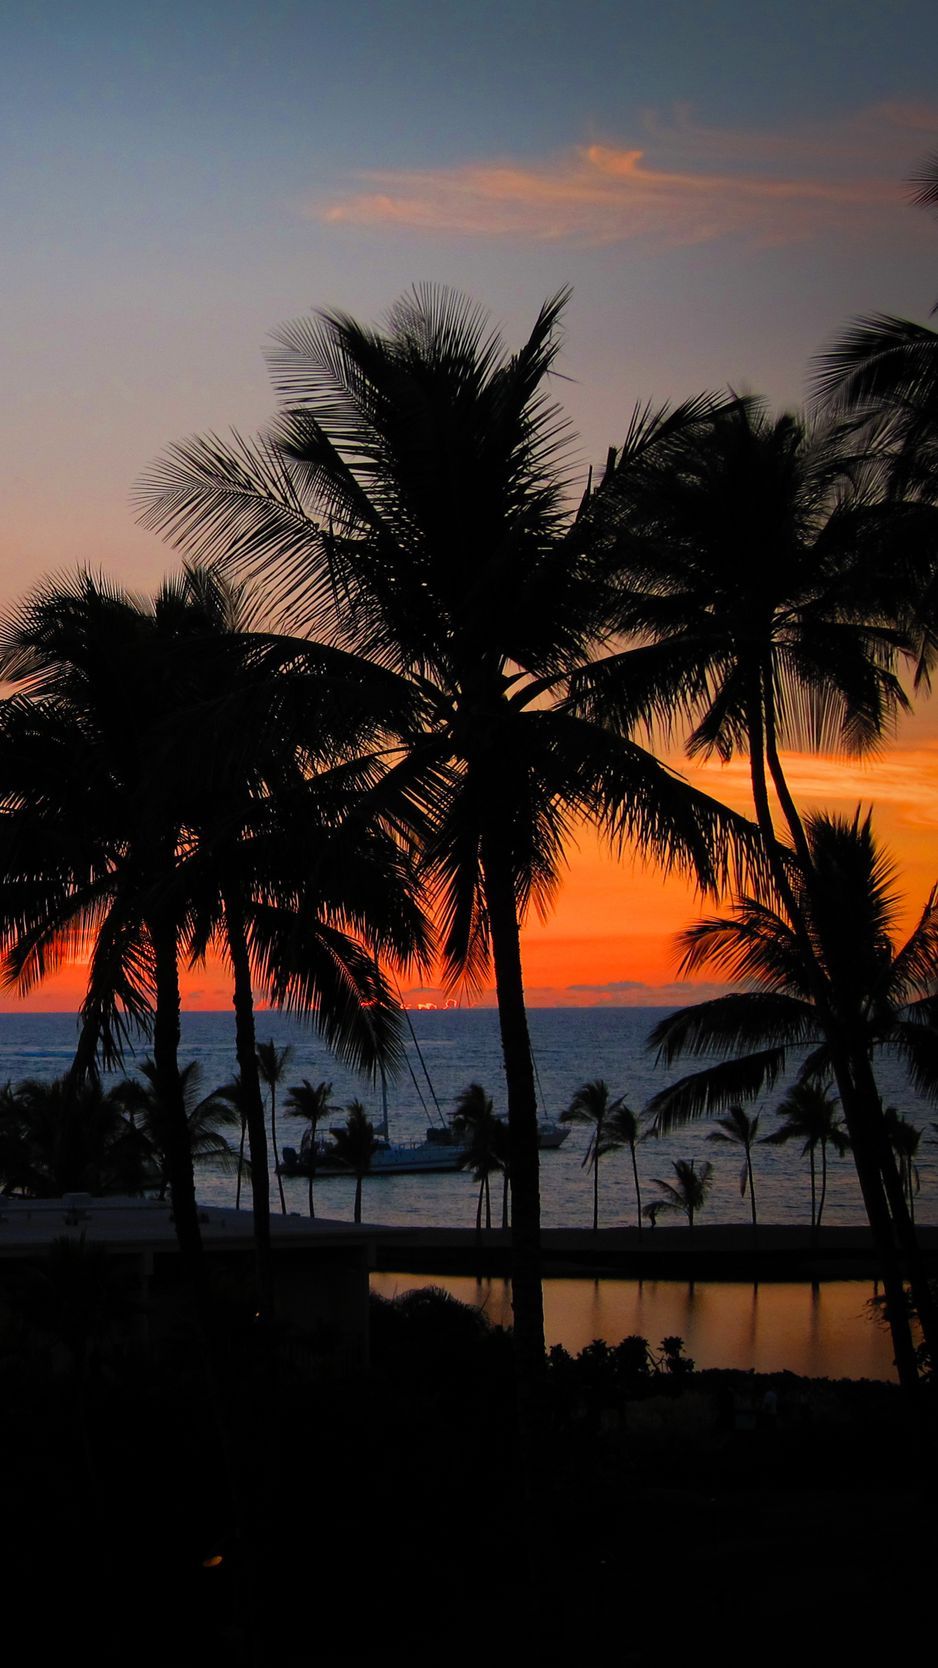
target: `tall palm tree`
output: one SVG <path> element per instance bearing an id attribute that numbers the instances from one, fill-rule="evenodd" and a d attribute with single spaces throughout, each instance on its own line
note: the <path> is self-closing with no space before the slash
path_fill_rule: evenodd
<path id="1" fill-rule="evenodd" d="M 829 1146 L 842 1156 L 849 1150 L 849 1140 L 838 1109 L 838 1103 L 830 1088 L 808 1081 L 793 1084 L 776 1110 L 783 1123 L 769 1134 L 760 1138 L 767 1144 L 782 1145 L 793 1139 L 802 1141 L 802 1157 L 809 1157 L 811 1197 L 811 1225 L 813 1234 L 820 1228 L 827 1188 L 828 1162 L 827 1154 Z M 816 1154 L 819 1148 L 821 1157 L 821 1187 L 819 1200 L 817 1195 Z"/>
<path id="2" fill-rule="evenodd" d="M 611 1145 L 628 1148 L 631 1159 L 636 1200 L 636 1215 L 639 1238 L 641 1237 L 643 1216 L 636 1147 L 638 1143 L 645 1138 L 647 1131 L 643 1130 L 641 1115 L 630 1109 L 621 1097 L 615 1103 L 607 1121 L 606 1138 Z"/>
<path id="3" fill-rule="evenodd" d="M 356 1098 L 348 1107 L 345 1125 L 332 1130 L 331 1135 L 335 1158 L 355 1176 L 356 1182 L 353 1219 L 355 1223 L 361 1223 L 363 1178 L 370 1171 L 372 1159 L 380 1144 L 376 1135 L 372 1121 L 368 1118 L 363 1104 Z"/>
<path id="4" fill-rule="evenodd" d="M 691 756 L 748 754 L 754 808 L 771 853 L 777 850 L 772 788 L 788 835 L 804 866 L 811 855 L 779 755 L 787 746 L 860 753 L 875 747 L 896 711 L 908 705 L 895 671 L 898 655 L 911 647 L 898 616 L 895 525 L 856 478 L 855 462 L 834 431 L 813 430 L 795 414 L 772 419 L 760 401 L 750 398 L 720 402 L 702 400 L 675 410 L 638 411 L 622 451 L 614 454 L 596 499 L 607 529 L 610 565 L 618 590 L 618 624 L 634 646 L 579 673 L 576 688 L 583 707 L 627 728 L 649 715 L 668 734 L 680 721 L 692 725 L 686 749 Z M 790 894 L 784 864 L 776 858 L 775 881 L 787 902 Z"/>
<path id="5" fill-rule="evenodd" d="M 680 864 L 711 884 L 723 871 L 733 839 L 753 842 L 744 822 L 688 788 L 644 750 L 565 706 L 568 673 L 589 660 L 607 627 L 608 590 L 595 561 L 590 515 L 570 516 L 567 426 L 542 390 L 556 358 L 563 294 L 544 304 L 527 341 L 511 355 L 479 309 L 452 292 L 424 288 L 396 303 L 383 330 L 366 329 L 341 313 L 300 320 L 278 331 L 272 365 L 282 410 L 273 431 L 259 442 L 195 440 L 174 448 L 141 485 L 143 521 L 201 556 L 217 557 L 242 573 L 263 572 L 294 627 L 309 627 L 397 672 L 420 698 L 419 720 L 397 726 L 397 780 L 423 824 L 425 873 L 441 919 L 446 977 L 479 981 L 493 963 L 507 1087 L 512 1172 L 514 1333 L 521 1382 L 534 1386 L 543 1362 L 536 1098 L 518 932 L 530 905 L 546 910 L 558 883 L 564 845 L 578 817 L 601 820 L 617 840 L 636 836 L 663 861 Z"/>
<path id="6" fill-rule="evenodd" d="M 758 1229 L 754 1178 L 752 1163 L 752 1148 L 758 1138 L 759 1114 L 750 1117 L 740 1105 L 729 1105 L 725 1116 L 717 1120 L 718 1127 L 709 1133 L 707 1139 L 712 1142 L 727 1143 L 742 1148 L 744 1156 L 740 1174 L 740 1194 L 744 1199 L 748 1190 L 750 1200 L 753 1235 L 757 1234 Z"/>
<path id="7" fill-rule="evenodd" d="M 581 1167 L 591 1168 L 593 1173 L 593 1232 L 598 1233 L 599 1216 L 598 1201 L 599 1165 L 601 1158 L 620 1145 L 616 1130 L 611 1126 L 621 1101 L 611 1098 L 607 1083 L 602 1078 L 586 1082 L 574 1095 L 569 1106 L 560 1114 L 560 1122 L 586 1124 L 591 1130 Z"/>
<path id="8" fill-rule="evenodd" d="M 713 1165 L 708 1161 L 703 1162 L 698 1171 L 695 1160 L 675 1160 L 671 1164 L 676 1177 L 673 1182 L 658 1178 L 651 1178 L 664 1196 L 658 1203 L 659 1211 L 678 1212 L 687 1216 L 689 1230 L 693 1232 L 696 1216 L 705 1204 L 713 1183 Z"/>
<path id="9" fill-rule="evenodd" d="M 308 1205 L 310 1218 L 315 1217 L 313 1190 L 316 1168 L 318 1127 L 323 1118 L 332 1110 L 332 1082 L 321 1081 L 315 1087 L 306 1077 L 302 1082 L 289 1088 L 286 1100 L 287 1111 L 291 1115 L 306 1119 L 308 1127 L 302 1143 L 308 1162 Z"/>
<path id="10" fill-rule="evenodd" d="M 720 1060 L 660 1091 L 649 1104 L 663 1130 L 758 1094 L 775 1082 L 792 1048 L 811 1047 L 798 1075 L 803 1082 L 837 1081 L 867 1214 L 881 1261 L 899 1372 L 905 1383 L 915 1382 L 914 1358 L 897 1255 L 897 1200 L 882 1194 L 887 1134 L 871 1061 L 882 1050 L 901 1061 L 918 1091 L 938 1099 L 938 1011 L 933 987 L 938 943 L 938 894 L 930 897 L 918 925 L 904 945 L 896 946 L 891 933 L 898 909 L 893 871 L 876 846 L 868 817 L 851 822 L 818 814 L 806 826 L 817 885 L 803 887 L 798 912 L 807 924 L 810 945 L 784 912 L 750 897 L 738 897 L 731 915 L 696 922 L 683 936 L 683 970 L 707 967 L 751 989 L 675 1012 L 656 1026 L 649 1041 L 668 1063 L 683 1055 L 716 1054 Z M 934 1328 L 927 1282 L 904 1241 L 915 1303 L 929 1344 Z M 839 1039 L 845 1032 L 852 1040 L 846 1069 Z M 820 974 L 824 1005 L 815 1000 Z"/>
<path id="11" fill-rule="evenodd" d="M 5 880 L 0 907 L 3 979 L 25 993 L 68 955 L 88 954 L 88 975 L 74 1075 L 76 1083 L 98 1068 L 118 1065 L 129 1033 L 152 1029 L 154 1061 L 167 1118 L 166 1138 L 177 1234 L 197 1290 L 201 1290 L 201 1248 L 185 1108 L 179 1074 L 179 946 L 187 911 L 175 881 L 176 854 L 183 813 L 173 749 L 168 743 L 167 714 L 178 709 L 179 692 L 169 648 L 173 633 L 155 609 L 85 572 L 72 582 L 53 581 L 32 594 L 0 628 L 0 673 L 15 691 L 0 707 L 0 870 Z"/>
<path id="12" fill-rule="evenodd" d="M 279 1152 L 276 1129 L 276 1094 L 293 1054 L 293 1046 L 287 1045 L 278 1051 L 274 1039 L 257 1044 L 257 1059 L 261 1078 L 269 1092 L 271 1124 L 271 1139 L 274 1156 L 274 1167 L 278 1182 L 282 1214 L 286 1215 L 286 1204 L 278 1156 Z"/>

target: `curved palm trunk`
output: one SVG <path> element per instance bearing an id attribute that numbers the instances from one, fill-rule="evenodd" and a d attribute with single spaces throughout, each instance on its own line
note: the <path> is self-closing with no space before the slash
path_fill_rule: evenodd
<path id="1" fill-rule="evenodd" d="M 362 1219 L 362 1199 L 363 1177 L 359 1173 L 356 1178 L 356 1189 L 354 1203 L 354 1212 L 353 1219 L 356 1224 L 360 1224 Z"/>
<path id="2" fill-rule="evenodd" d="M 536 1089 L 525 1004 L 519 930 L 511 862 L 503 842 L 491 836 L 484 843 L 482 857 L 486 899 L 495 972 L 498 1011 L 508 1099 L 509 1155 L 512 1195 L 512 1295 L 514 1322 L 513 1334 L 518 1370 L 520 1416 L 530 1431 L 536 1422 L 544 1364 L 544 1327 L 541 1270 L 539 1174 Z"/>
<path id="3" fill-rule="evenodd" d="M 813 865 L 802 826 L 782 772 L 775 735 L 771 673 L 764 680 L 761 673 L 752 680 L 747 721 L 750 767 L 754 805 L 776 887 L 805 953 L 805 966 L 811 980 L 811 993 L 831 1054 L 834 1074 L 848 1126 L 860 1188 L 876 1252 L 882 1268 L 884 1289 L 898 1375 L 905 1389 L 918 1390 L 918 1375 L 893 1226 L 874 1134 L 868 1130 L 856 1101 L 853 1073 L 859 1063 L 854 1052 L 848 1048 L 832 1013 L 807 930 L 776 839 L 769 801 L 765 767 L 768 753 L 786 790 L 780 800 L 787 822 L 790 807 L 790 833 L 803 863 L 806 884 L 811 885 Z M 766 718 L 772 736 L 766 734 Z"/>
<path id="4" fill-rule="evenodd" d="M 813 1145 L 809 1148 L 810 1168 L 811 1196 L 811 1222 L 812 1236 L 816 1235 L 820 1225 L 820 1213 L 817 1208 L 815 1150 Z M 824 1143 L 822 1143 L 822 1163 L 824 1160 Z M 820 1204 L 823 1209 L 823 1196 Z"/>
<path id="5" fill-rule="evenodd" d="M 594 1137 L 593 1170 L 593 1231 L 594 1235 L 598 1233 L 599 1183 L 599 1130 L 598 1125 Z"/>
<path id="6" fill-rule="evenodd" d="M 311 1158 L 308 1179 L 308 1212 L 311 1219 L 315 1218 L 313 1188 L 315 1173 L 315 1162 Z"/>
<path id="7" fill-rule="evenodd" d="M 236 1053 L 241 1079 L 250 1156 L 256 1274 L 260 1307 L 265 1316 L 270 1317 L 274 1310 L 274 1284 L 270 1221 L 269 1158 L 263 1100 L 257 1063 L 252 980 L 246 936 L 242 917 L 233 899 L 225 899 L 226 931 L 234 978 L 233 1002 L 236 1031 Z"/>

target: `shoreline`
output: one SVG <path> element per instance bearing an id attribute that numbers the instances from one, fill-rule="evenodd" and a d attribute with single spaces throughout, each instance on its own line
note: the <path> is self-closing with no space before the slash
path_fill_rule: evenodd
<path id="1" fill-rule="evenodd" d="M 640 1239 L 637 1228 L 574 1229 L 549 1227 L 541 1232 L 543 1275 L 552 1278 L 592 1276 L 596 1278 L 729 1281 L 775 1281 L 876 1280 L 879 1270 L 868 1227 L 824 1227 L 814 1239 L 808 1226 L 761 1224 L 755 1241 L 751 1225 L 720 1225 L 644 1229 Z M 381 1272 L 509 1276 L 511 1260 L 511 1231 L 438 1228 L 365 1227 L 375 1246 L 375 1268 Z M 938 1275 L 938 1227 L 919 1227 L 918 1236 L 929 1273 Z"/>

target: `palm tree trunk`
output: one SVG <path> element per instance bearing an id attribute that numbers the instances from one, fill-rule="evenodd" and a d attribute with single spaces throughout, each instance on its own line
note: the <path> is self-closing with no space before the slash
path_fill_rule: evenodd
<path id="1" fill-rule="evenodd" d="M 281 1213 L 285 1216 L 287 1212 L 283 1182 L 280 1166 L 276 1127 L 276 1085 L 272 1081 L 270 1085 L 271 1107 L 271 1143 L 273 1148 L 274 1164 L 274 1170 L 277 1181 L 281 1206 Z"/>
<path id="2" fill-rule="evenodd" d="M 240 1114 L 240 1135 L 238 1159 L 235 1208 L 240 1211 L 244 1163 L 244 1154 L 247 1131 L 247 1123 L 243 1108 Z"/>
<path id="3" fill-rule="evenodd" d="M 820 1216 L 816 1206 L 816 1170 L 814 1145 L 810 1149 L 811 1207 L 811 1222 L 812 1236 L 816 1235 L 820 1225 Z M 824 1145 L 822 1142 L 822 1158 Z"/>
<path id="4" fill-rule="evenodd" d="M 477 1234 L 481 1234 L 482 1222 L 482 1214 L 484 1194 L 484 1179 L 480 1182 L 477 1202 L 476 1223 L 475 1225 Z"/>
<path id="5" fill-rule="evenodd" d="M 827 1158 L 826 1153 L 827 1143 L 822 1138 L 821 1145 L 821 1172 L 822 1176 L 820 1200 L 816 1219 L 818 1231 L 820 1229 L 822 1213 L 826 1201 L 827 1181 Z M 812 1167 L 813 1165 L 813 1151 L 812 1153 Z"/>
<path id="6" fill-rule="evenodd" d="M 513 1334 L 518 1370 L 519 1410 L 523 1424 L 531 1431 L 537 1422 L 544 1365 L 544 1326 L 541 1272 L 539 1171 L 536 1091 L 525 1004 L 519 930 L 511 859 L 503 839 L 490 834 L 484 842 L 482 856 L 485 891 L 495 972 L 497 1001 L 508 1098 L 509 1154 L 512 1194 L 512 1294 L 514 1323 Z"/>
<path id="7" fill-rule="evenodd" d="M 486 1214 L 486 1229 L 490 1230 L 492 1225 L 491 1218 L 491 1203 L 489 1177 L 487 1173 L 484 1179 Z"/>
<path id="8" fill-rule="evenodd" d="M 204 1262 L 194 1184 L 194 1177 L 186 1112 L 178 1066 L 180 1031 L 180 999 L 175 922 L 162 916 L 148 923 L 155 964 L 156 1004 L 153 1032 L 153 1050 L 157 1089 L 165 1120 L 166 1160 L 172 1195 L 174 1221 L 181 1254 L 190 1276 L 201 1308 L 204 1301 Z"/>
<path id="9" fill-rule="evenodd" d="M 630 1149 L 632 1162 L 634 1183 L 636 1196 L 638 1236 L 640 1240 L 642 1236 L 642 1215 L 641 1196 L 635 1142 L 630 1142 Z"/>
<path id="10" fill-rule="evenodd" d="M 313 1185 L 314 1181 L 314 1164 L 311 1160 L 308 1181 L 308 1210 L 310 1218 L 314 1219 L 315 1214 L 314 1209 Z M 314 1140 L 315 1138 L 315 1129 L 314 1131 Z"/>
<path id="11" fill-rule="evenodd" d="M 771 749 L 779 779 L 784 785 L 783 812 L 789 804 L 794 821 L 788 825 L 803 865 L 803 883 L 810 888 L 815 873 L 803 829 L 781 769 L 774 731 L 774 710 L 769 673 L 766 683 L 771 737 L 767 737 L 761 675 L 754 680 L 746 713 L 754 807 L 766 843 L 769 862 L 779 894 L 804 952 L 804 962 L 821 1028 L 830 1048 L 833 1069 L 852 1142 L 857 1173 L 874 1244 L 883 1272 L 883 1282 L 898 1374 L 904 1388 L 917 1393 L 918 1374 L 890 1212 L 885 1193 L 876 1144 L 868 1136 L 861 1110 L 856 1105 L 853 1071 L 859 1063 L 855 1051 L 849 1049 L 831 1010 L 823 977 L 774 832 L 765 773 L 766 750 Z"/>
<path id="12" fill-rule="evenodd" d="M 353 1219 L 356 1224 L 360 1224 L 362 1219 L 362 1197 L 363 1177 L 359 1174 L 356 1178 L 356 1188 L 354 1204 L 354 1214 Z"/>
<path id="13" fill-rule="evenodd" d="M 754 1240 L 758 1237 L 758 1231 L 757 1214 L 753 1171 L 751 1157 L 751 1150 L 747 1145 L 746 1152 L 746 1158 L 750 1198 L 753 1235 Z"/>
<path id="14" fill-rule="evenodd" d="M 262 1312 L 268 1318 L 273 1315 L 275 1305 L 269 1193 L 269 1158 L 263 1100 L 257 1063 L 252 980 L 246 936 L 240 910 L 232 898 L 225 898 L 226 931 L 234 978 L 233 1004 L 236 1024 L 236 1053 L 241 1079 L 250 1154 L 255 1264 L 259 1301 Z"/>
<path id="15" fill-rule="evenodd" d="M 594 1134 L 593 1173 L 593 1231 L 594 1235 L 598 1233 L 598 1194 L 599 1172 L 599 1132 L 598 1127 Z"/>

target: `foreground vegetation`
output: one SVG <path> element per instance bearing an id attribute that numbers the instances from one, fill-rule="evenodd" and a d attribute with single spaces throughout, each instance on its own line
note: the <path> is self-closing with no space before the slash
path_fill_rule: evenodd
<path id="1" fill-rule="evenodd" d="M 9 1641 L 41 1638 L 45 1653 L 74 1648 L 76 1626 L 93 1634 L 96 1661 L 161 1665 L 223 1659 L 235 1668 L 345 1659 L 400 1648 L 416 1660 L 436 1660 L 466 1623 L 467 1586 L 478 1612 L 472 1625 L 492 1649 L 568 1650 L 596 1656 L 613 1635 L 624 1662 L 658 1660 L 676 1592 L 686 1616 L 702 1615 L 734 1580 L 732 1630 L 739 1637 L 765 1615 L 766 1582 L 786 1596 L 772 1611 L 773 1645 L 821 1650 L 858 1648 L 867 1629 L 871 1547 L 878 1591 L 916 1591 L 931 1571 L 931 1481 L 926 1460 L 909 1470 L 905 1410 L 896 1387 L 693 1370 L 674 1339 L 649 1352 L 643 1339 L 549 1358 L 544 1432 L 524 1547 L 512 1548 L 505 1534 L 518 1465 L 510 1339 L 454 1300 L 424 1290 L 373 1308 L 373 1367 L 352 1377 L 328 1363 L 327 1340 L 282 1330 L 271 1354 L 237 1293 L 224 1295 L 222 1394 L 205 1374 L 193 1333 L 183 1319 L 150 1357 L 137 1353 L 126 1322 L 127 1294 L 99 1289 L 97 1305 L 69 1306 L 73 1327 L 65 1336 L 53 1305 L 19 1304 L 0 1331 L 0 1410 L 8 1433 L 3 1538 L 11 1601 L 7 1622 Z M 924 1645 L 926 1607 L 911 1603 L 902 1624 L 910 1656 Z"/>

